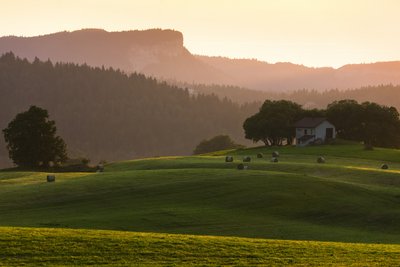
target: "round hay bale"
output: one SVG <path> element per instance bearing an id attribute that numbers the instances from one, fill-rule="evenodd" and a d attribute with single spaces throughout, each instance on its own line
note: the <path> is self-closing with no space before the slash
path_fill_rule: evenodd
<path id="1" fill-rule="evenodd" d="M 99 172 L 103 172 L 104 170 L 104 166 L 102 164 L 98 164 L 97 167 L 96 171 Z"/>
<path id="2" fill-rule="evenodd" d="M 271 162 L 277 163 L 279 161 L 277 157 L 272 157 L 271 160 Z"/>
<path id="3" fill-rule="evenodd" d="M 258 153 L 257 156 L 257 158 L 263 158 L 263 154 L 262 153 Z"/>
<path id="4" fill-rule="evenodd" d="M 250 156 L 246 156 L 243 158 L 243 162 L 250 162 L 251 161 L 251 157 Z"/>
<path id="5" fill-rule="evenodd" d="M 231 156 L 226 156 L 225 158 L 225 162 L 233 162 L 233 157 Z"/>
<path id="6" fill-rule="evenodd" d="M 47 182 L 55 182 L 55 175 L 47 175 Z"/>
<path id="7" fill-rule="evenodd" d="M 241 163 L 237 165 L 237 169 L 239 170 L 243 170 L 245 166 L 243 166 L 245 165 Z"/>
<path id="8" fill-rule="evenodd" d="M 389 166 L 386 164 L 382 164 L 381 169 L 386 169 L 384 170 L 389 169 Z"/>
<path id="9" fill-rule="evenodd" d="M 272 151 L 272 157 L 277 158 L 280 156 L 279 152 L 278 151 L 274 151 L 273 153 Z"/>
<path id="10" fill-rule="evenodd" d="M 325 163 L 325 158 L 321 156 L 317 158 L 317 163 Z"/>

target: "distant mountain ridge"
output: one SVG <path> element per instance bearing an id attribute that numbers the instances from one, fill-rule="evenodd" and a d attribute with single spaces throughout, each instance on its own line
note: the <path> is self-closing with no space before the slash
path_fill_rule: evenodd
<path id="1" fill-rule="evenodd" d="M 336 88 L 341 89 L 355 88 L 385 84 L 400 84 L 400 61 L 371 63 L 372 64 L 350 64 L 337 69 L 331 68 L 314 68 L 288 63 L 279 63 L 271 64 L 261 61 L 245 59 L 234 59 L 193 55 L 184 47 L 184 38 L 182 33 L 178 31 L 157 29 L 138 31 L 109 32 L 98 29 L 85 29 L 71 32 L 62 32 L 34 37 L 21 37 L 9 36 L 0 38 L 0 54 L 11 51 L 18 56 L 32 60 L 36 57 L 42 60 L 50 59 L 54 62 L 69 62 L 81 64 L 85 63 L 92 66 L 101 66 L 117 68 L 129 73 L 138 72 L 161 79 L 192 83 L 217 84 L 235 85 L 251 89 L 265 91 L 281 91 L 298 90 L 303 88 L 321 90 Z"/>
<path id="2" fill-rule="evenodd" d="M 200 60 L 218 69 L 222 69 L 232 77 L 237 77 L 235 84 L 239 86 L 262 91 L 274 91 L 278 92 L 305 89 L 325 90 L 332 89 L 352 89 L 367 86 L 373 86 L 385 84 L 400 84 L 400 61 L 371 63 L 372 64 L 349 64 L 337 69 L 330 67 L 315 68 L 284 62 L 272 64 L 256 60 L 244 59 L 234 59 L 219 57 L 195 56 Z"/>
<path id="3" fill-rule="evenodd" d="M 197 59 L 183 46 L 183 34 L 177 31 L 156 29 L 140 31 L 109 32 L 99 29 L 84 29 L 71 32 L 61 32 L 35 37 L 21 37 L 9 36 L 0 38 L 0 54 L 12 51 L 15 55 L 32 60 L 36 57 L 43 61 L 49 59 L 53 62 L 65 62 L 81 64 L 86 64 L 97 67 L 110 67 L 128 72 L 138 72 L 155 77 L 169 79 L 178 79 L 182 77 L 189 81 L 199 81 L 206 82 L 210 80 L 218 80 L 222 73 L 218 75 L 218 71 Z"/>

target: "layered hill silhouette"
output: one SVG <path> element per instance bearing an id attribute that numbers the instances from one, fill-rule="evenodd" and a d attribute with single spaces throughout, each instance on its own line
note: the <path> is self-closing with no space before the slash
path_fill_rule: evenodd
<path id="1" fill-rule="evenodd" d="M 138 72 L 165 80 L 193 83 L 218 84 L 235 85 L 251 89 L 266 91 L 283 91 L 303 89 L 303 88 L 320 90 L 327 89 L 344 89 L 385 84 L 400 84 L 400 61 L 366 64 L 358 64 L 346 65 L 338 69 L 328 67 L 324 68 L 314 68 L 288 63 L 281 63 L 271 64 L 255 60 L 200 56 L 193 55 L 184 47 L 183 36 L 179 31 L 157 29 L 141 31 L 108 32 L 103 30 L 95 29 L 86 29 L 72 32 L 62 32 L 36 37 L 18 37 L 12 36 L 0 38 L 0 54 L 11 51 L 17 55 L 32 60 L 36 57 L 42 60 L 50 59 L 54 62 L 67 62 L 117 68 L 129 73 Z"/>
<path id="2" fill-rule="evenodd" d="M 223 70 L 232 77 L 238 77 L 233 84 L 256 90 L 281 92 L 305 89 L 314 89 L 319 91 L 333 89 L 345 90 L 367 86 L 373 86 L 385 84 L 400 84 L 400 61 L 386 62 L 381 62 L 369 64 L 356 64 L 346 65 L 340 68 L 336 69 L 330 67 L 314 68 L 288 63 L 279 63 L 271 64 L 257 60 L 241 59 L 233 59 L 218 57 L 196 56 L 199 60 L 212 66 L 217 69 Z"/>

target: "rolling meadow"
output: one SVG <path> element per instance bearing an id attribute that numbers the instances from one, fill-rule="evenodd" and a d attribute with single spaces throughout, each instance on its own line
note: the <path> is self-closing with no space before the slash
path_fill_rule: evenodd
<path id="1" fill-rule="evenodd" d="M 321 265 L 319 263 L 345 265 L 397 265 L 400 261 L 400 209 L 400 155 L 397 150 L 376 148 L 371 151 L 364 150 L 362 146 L 354 143 L 301 148 L 291 147 L 280 148 L 279 162 L 269 162 L 274 148 L 258 148 L 221 151 L 198 156 L 178 157 L 161 157 L 111 163 L 105 166 L 105 171 L 100 173 L 56 173 L 56 183 L 46 183 L 46 173 L 5 170 L 0 172 L 0 204 L 2 241 L 4 264 L 61 265 L 67 259 L 81 263 L 102 265 L 98 253 L 105 253 L 117 267 L 132 262 L 158 265 L 171 264 L 184 265 L 189 262 L 193 264 L 258 264 Z M 34 249 L 33 244 L 43 244 L 43 248 L 47 242 L 54 242 L 28 262 L 17 250 L 24 248 L 28 256 Z M 237 166 L 245 155 L 252 158 L 247 170 L 238 170 Z M 63 249 L 63 254 L 52 254 L 56 248 L 74 244 Z M 234 156 L 234 163 L 225 162 L 225 155 Z M 317 156 L 325 156 L 326 163 L 316 163 Z M 388 164 L 389 170 L 381 170 L 382 163 Z"/>

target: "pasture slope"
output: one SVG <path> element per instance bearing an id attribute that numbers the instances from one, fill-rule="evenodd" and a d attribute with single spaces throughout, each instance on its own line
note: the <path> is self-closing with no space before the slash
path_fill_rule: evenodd
<path id="1" fill-rule="evenodd" d="M 298 266 L 319 266 L 328 265 L 351 266 L 399 266 L 400 245 L 364 244 L 311 241 L 295 241 L 206 236 L 147 233 L 137 233 L 117 231 L 34 228 L 0 228 L 0 266 L 127 266 L 174 266 L 178 265 L 187 266 L 204 266 L 208 265 L 217 266 L 281 266 L 285 265 Z"/>
<path id="2" fill-rule="evenodd" d="M 322 263 L 344 265 L 400 265 L 400 151 L 388 149 L 363 150 L 360 144 L 299 148 L 289 147 L 279 148 L 280 155 L 278 164 L 270 162 L 272 148 L 258 148 L 219 152 L 201 156 L 155 158 L 113 163 L 106 166 L 104 173 L 58 173 L 56 183 L 45 183 L 46 173 L 9 171 L 0 171 L 0 247 L 0 265 L 20 265 L 31 262 L 53 265 L 70 263 L 99 265 L 103 264 L 128 265 L 133 263 L 166 264 L 256 264 L 297 264 L 318 265 Z M 248 170 L 237 170 L 236 165 L 247 155 L 253 157 Z M 235 162 L 226 164 L 223 157 L 228 154 L 234 156 Z M 325 164 L 316 164 L 316 158 L 321 155 L 327 159 Z M 380 170 L 382 163 L 389 164 L 389 170 Z M 264 158 L 256 158 L 256 153 L 263 153 Z M 383 244 L 357 244 L 353 243 L 387 243 Z M 40 252 L 35 250 L 35 245 L 41 248 Z M 98 231 L 88 229 L 103 229 Z"/>

